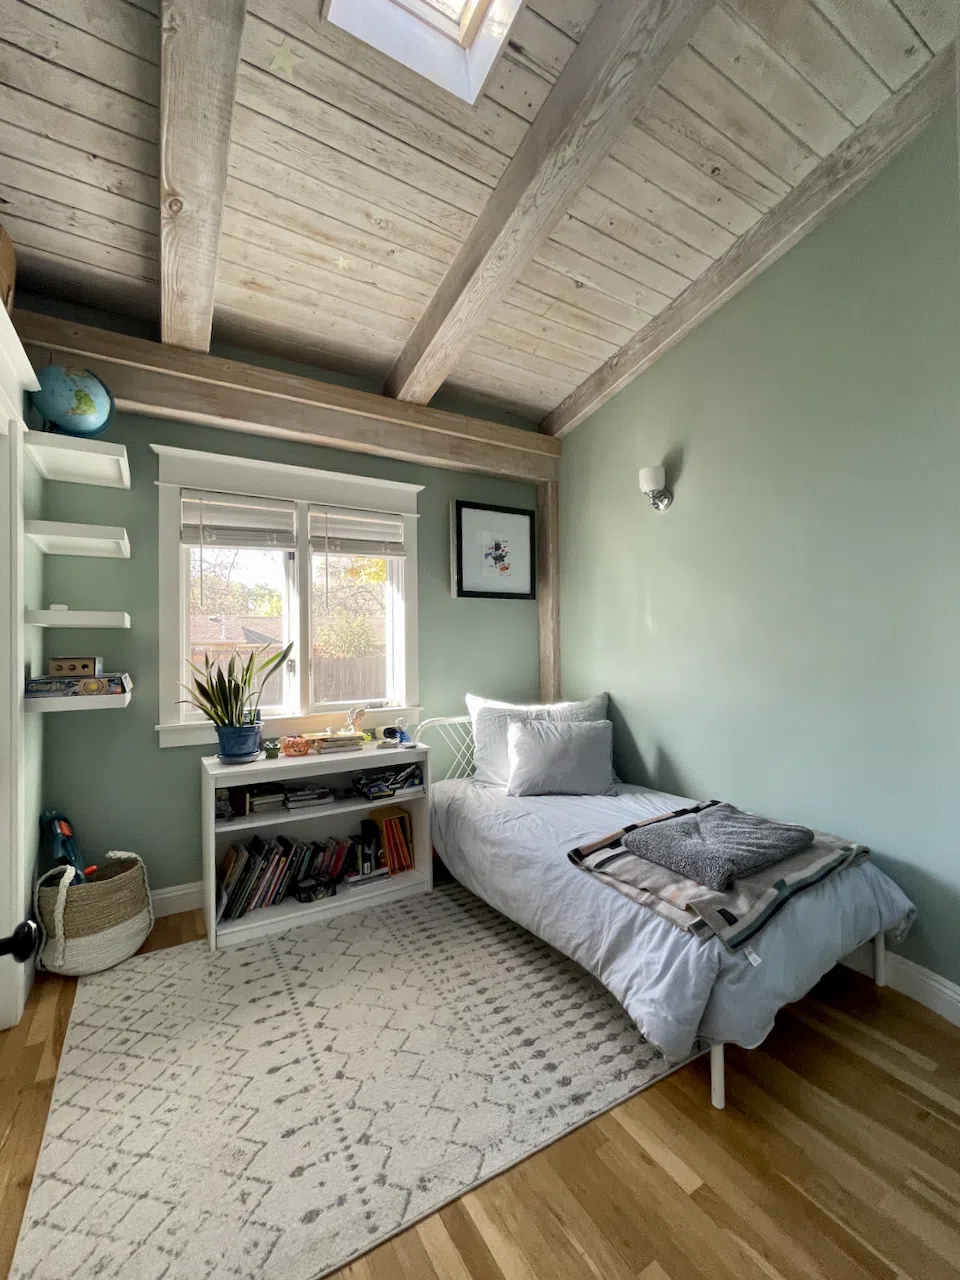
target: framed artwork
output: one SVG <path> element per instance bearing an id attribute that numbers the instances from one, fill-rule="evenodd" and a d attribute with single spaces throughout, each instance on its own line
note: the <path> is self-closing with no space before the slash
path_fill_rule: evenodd
<path id="1" fill-rule="evenodd" d="M 460 501 L 456 501 L 452 509 L 451 567 L 452 571 L 452 595 L 463 598 L 536 599 L 535 566 L 535 511 Z"/>

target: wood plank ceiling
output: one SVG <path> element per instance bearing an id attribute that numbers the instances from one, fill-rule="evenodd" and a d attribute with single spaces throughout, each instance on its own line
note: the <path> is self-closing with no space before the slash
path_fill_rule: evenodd
<path id="1" fill-rule="evenodd" d="M 215 294 L 213 339 L 383 379 L 388 374 L 596 12 L 598 0 L 528 0 L 484 94 L 473 108 L 319 18 L 318 0 L 248 0 L 232 128 Z M 540 249 L 458 357 L 444 385 L 540 421 L 650 323 L 950 42 L 954 32 L 953 0 L 727 0 L 710 9 L 640 112 L 571 203 Z M 156 320 L 159 301 L 158 126 L 160 34 L 157 0 L 0 0 L 0 219 L 16 241 L 24 286 Z"/>

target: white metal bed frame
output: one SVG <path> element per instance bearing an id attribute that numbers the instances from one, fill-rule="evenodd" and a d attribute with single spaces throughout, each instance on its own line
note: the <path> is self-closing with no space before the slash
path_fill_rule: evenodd
<path id="1" fill-rule="evenodd" d="M 467 715 L 452 717 L 439 717 L 426 720 L 419 725 L 415 733 L 418 739 L 425 730 L 436 730 L 440 738 L 453 751 L 453 760 L 444 776 L 445 780 L 471 777 L 474 771 L 474 742 L 471 718 Z M 722 1110 L 725 1106 L 725 1074 L 724 1043 L 709 1046 L 711 1079 L 711 1100 L 714 1107 Z M 886 983 L 886 950 L 885 935 L 881 932 L 872 939 L 873 949 L 873 975 L 876 985 L 883 987 Z"/>

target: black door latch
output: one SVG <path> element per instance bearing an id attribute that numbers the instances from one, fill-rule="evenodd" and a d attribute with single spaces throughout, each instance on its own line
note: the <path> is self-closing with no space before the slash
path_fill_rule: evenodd
<path id="1" fill-rule="evenodd" d="M 35 954 L 39 940 L 39 929 L 35 922 L 27 920 L 17 926 L 12 935 L 0 940 L 0 956 L 10 954 L 18 963 L 25 963 Z"/>

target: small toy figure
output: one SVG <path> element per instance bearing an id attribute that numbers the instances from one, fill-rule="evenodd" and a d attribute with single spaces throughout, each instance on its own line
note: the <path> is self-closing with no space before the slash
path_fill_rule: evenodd
<path id="1" fill-rule="evenodd" d="M 367 712 L 365 707 L 362 706 L 357 708 L 353 708 L 347 711 L 345 716 L 346 722 L 344 729 L 339 732 L 347 735 L 353 735 L 362 732 L 362 724 Z"/>

